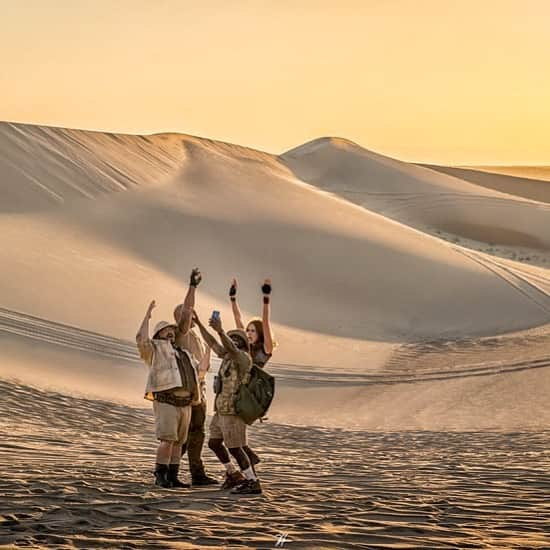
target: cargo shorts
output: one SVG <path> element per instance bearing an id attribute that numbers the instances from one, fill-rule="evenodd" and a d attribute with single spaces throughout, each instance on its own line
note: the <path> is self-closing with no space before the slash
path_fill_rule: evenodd
<path id="1" fill-rule="evenodd" d="M 157 439 L 164 441 L 170 441 L 175 442 L 179 445 L 185 443 L 187 440 L 191 418 L 192 408 L 190 405 L 183 407 L 177 407 L 170 404 L 154 401 L 153 406 L 155 421 L 155 430 Z"/>
<path id="2" fill-rule="evenodd" d="M 247 425 L 238 415 L 222 415 L 216 412 L 211 421 L 209 436 L 212 439 L 223 439 L 225 444 L 229 448 L 243 447 L 247 445 Z"/>

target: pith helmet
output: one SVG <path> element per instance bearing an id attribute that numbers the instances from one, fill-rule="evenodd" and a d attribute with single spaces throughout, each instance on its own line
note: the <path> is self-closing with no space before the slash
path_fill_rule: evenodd
<path id="1" fill-rule="evenodd" d="M 155 325 L 153 335 L 153 339 L 156 337 L 159 332 L 165 328 L 170 327 L 174 327 L 172 328 L 177 329 L 177 327 L 175 324 L 166 322 L 167 321 L 160 321 Z"/>
<path id="2" fill-rule="evenodd" d="M 247 335 L 245 330 L 241 329 L 234 329 L 227 332 L 228 337 L 237 336 L 242 340 L 246 347 L 247 351 L 249 350 L 249 344 Z"/>

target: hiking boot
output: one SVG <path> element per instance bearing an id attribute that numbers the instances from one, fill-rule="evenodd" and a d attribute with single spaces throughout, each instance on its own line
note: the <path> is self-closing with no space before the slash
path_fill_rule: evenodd
<path id="1" fill-rule="evenodd" d="M 169 488 L 172 486 L 171 482 L 167 479 L 168 473 L 168 465 L 164 464 L 157 464 L 154 472 L 155 480 L 155 485 L 164 488 Z"/>
<path id="2" fill-rule="evenodd" d="M 231 490 L 231 494 L 243 495 L 254 494 L 262 494 L 262 489 L 260 483 L 258 479 L 254 480 L 247 480 L 246 482 L 239 485 Z"/>
<path id="3" fill-rule="evenodd" d="M 194 477 L 192 479 L 192 487 L 201 486 L 215 485 L 219 483 L 218 480 L 208 476 L 205 473 L 205 475 Z"/>
<path id="4" fill-rule="evenodd" d="M 235 487 L 246 480 L 240 471 L 237 471 L 231 474 L 226 473 L 226 477 L 224 482 L 221 487 L 222 490 L 227 490 L 231 489 Z"/>
<path id="5" fill-rule="evenodd" d="M 170 464 L 168 467 L 167 481 L 170 483 L 170 488 L 189 488 L 190 484 L 185 483 L 181 482 L 178 478 L 179 468 L 179 464 Z"/>

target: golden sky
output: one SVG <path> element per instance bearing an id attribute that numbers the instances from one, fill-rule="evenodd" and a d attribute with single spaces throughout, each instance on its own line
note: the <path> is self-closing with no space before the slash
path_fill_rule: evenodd
<path id="1" fill-rule="evenodd" d="M 175 131 L 232 142 L 278 153 L 317 137 L 330 135 L 348 138 L 367 148 L 405 160 L 459 164 L 550 164 L 550 0 L 365 0 L 361 1 L 287 0 L 0 0 L 0 119 L 72 127 L 136 133 Z"/>

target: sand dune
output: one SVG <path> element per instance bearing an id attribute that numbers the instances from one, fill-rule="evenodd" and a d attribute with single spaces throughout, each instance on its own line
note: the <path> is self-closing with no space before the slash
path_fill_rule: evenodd
<path id="1" fill-rule="evenodd" d="M 331 138 L 323 138 L 296 148 L 282 155 L 282 160 L 300 178 L 368 209 L 422 230 L 436 230 L 447 231 L 466 238 L 484 242 L 541 249 L 547 252 L 550 248 L 550 206 L 496 191 L 424 167 L 403 162 L 368 151 L 349 141 Z"/>
<path id="2" fill-rule="evenodd" d="M 511 168 L 483 167 L 452 167 L 432 165 L 421 165 L 428 168 L 454 176 L 483 187 L 545 203 L 550 203 L 550 168 L 534 168 L 530 170 L 526 167 Z"/>
<path id="3" fill-rule="evenodd" d="M 40 209 L 64 203 L 72 199 L 97 197 L 102 194 L 130 189 L 136 186 L 162 182 L 175 174 L 184 157 L 184 151 L 180 146 L 177 136 L 164 135 L 158 136 L 132 136 L 0 122 L 0 173 L 2 177 L 0 212 L 17 212 Z"/>
<path id="4" fill-rule="evenodd" d="M 185 136 L 170 136 L 170 145 L 183 151 L 173 156 L 184 160 L 163 184 L 134 186 L 130 193 L 98 194 L 93 200 L 70 198 L 63 205 L 34 212 L 4 213 L 0 218 L 0 230 L 5 238 L 0 257 L 7 270 L 3 271 L 0 302 L 4 307 L 119 337 L 132 338 L 146 302 L 155 296 L 160 304 L 159 316 L 169 316 L 174 303 L 181 300 L 189 268 L 198 263 L 206 274 L 200 302 L 204 314 L 216 307 L 228 319 L 226 291 L 229 276 L 238 275 L 243 285 L 242 301 L 248 315 L 258 311 L 257 283 L 268 273 L 277 283 L 274 307 L 277 332 L 286 343 L 280 350 L 281 361 L 338 367 L 379 364 L 372 343 L 393 344 L 425 337 L 491 334 L 539 325 L 549 320 L 550 299 L 544 290 L 525 282 L 528 276 L 509 268 L 507 275 L 477 258 L 463 254 L 461 250 L 378 214 L 322 192 L 299 179 L 276 157 L 241 147 Z M 428 179 L 423 185 L 427 193 L 442 177 L 447 185 L 457 187 L 464 182 L 416 167 Z M 163 154 L 162 147 L 148 141 L 149 153 L 144 162 Z M 97 135 L 78 131 L 78 143 L 96 142 Z M 540 205 L 526 202 L 535 212 L 530 216 L 536 229 Z M 17 127 L 32 141 L 37 128 Z M 531 230 L 531 237 L 543 241 L 548 237 Z M 59 139 L 67 140 L 66 131 L 59 131 Z M 122 142 L 133 151 L 134 141 Z"/>
<path id="5" fill-rule="evenodd" d="M 2 274 L 0 280 L 0 387 L 4 412 L 0 426 L 0 545 L 66 548 L 273 548 L 282 532 L 288 537 L 287 548 L 546 548 L 550 543 L 544 529 L 550 518 L 547 495 L 550 370 L 550 271 L 543 265 L 550 240 L 548 206 L 369 152 L 345 140 L 321 139 L 278 157 L 247 148 L 184 135 L 128 136 L 0 123 L 0 221 Z M 259 312 L 258 285 L 267 274 L 274 279 L 273 316 L 280 346 L 269 367 L 278 384 L 268 422 L 251 427 L 251 442 L 263 458 L 259 468 L 264 495 L 240 500 L 216 489 L 161 491 L 150 484 L 154 440 L 151 413 L 142 396 L 146 370 L 137 357 L 133 337 L 150 298 L 158 301 L 154 319 L 168 318 L 186 290 L 188 272 L 198 264 L 206 277 L 199 289 L 197 309 L 203 317 L 218 308 L 227 327 L 232 325 L 226 293 L 230 277 L 239 276 L 241 303 L 247 317 Z M 517 255 L 528 245 L 537 248 L 539 267 L 499 257 L 501 248 L 484 246 L 497 237 Z M 207 448 L 204 456 L 210 473 L 222 473 Z"/>

